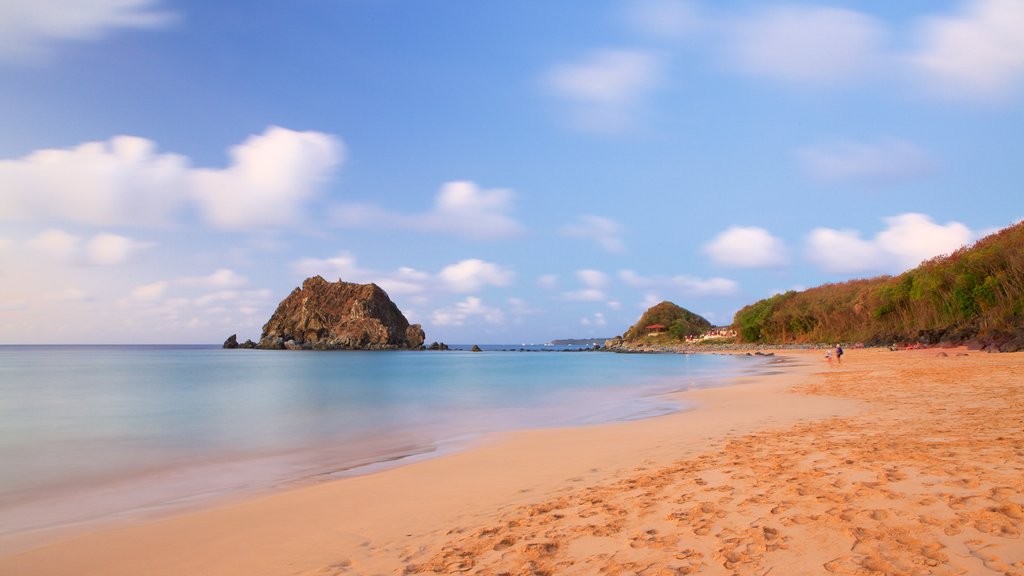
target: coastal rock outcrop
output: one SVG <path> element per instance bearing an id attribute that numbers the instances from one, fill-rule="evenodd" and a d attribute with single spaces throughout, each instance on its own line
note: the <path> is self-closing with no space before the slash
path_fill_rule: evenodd
<path id="1" fill-rule="evenodd" d="M 420 349 L 426 336 L 419 324 L 411 325 L 384 290 L 375 284 L 358 284 L 339 281 L 331 283 L 319 276 L 305 279 L 301 287 L 296 288 L 280 303 L 268 322 L 263 326 L 263 332 L 257 347 L 263 349 L 329 350 Z"/>

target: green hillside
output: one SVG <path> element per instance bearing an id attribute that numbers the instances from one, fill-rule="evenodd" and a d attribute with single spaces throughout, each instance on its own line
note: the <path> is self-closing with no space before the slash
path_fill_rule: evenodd
<path id="1" fill-rule="evenodd" d="M 742 341 L 751 343 L 850 342 L 885 344 L 893 342 L 954 343 L 971 343 L 992 349 L 1009 350 L 1024 349 L 1024 226 L 1022 222 L 987 237 L 950 255 L 934 258 L 896 277 L 887 276 L 825 285 L 799 292 L 792 291 L 759 301 L 742 309 L 735 315 L 733 326 Z"/>
<path id="2" fill-rule="evenodd" d="M 651 331 L 647 328 L 656 325 L 664 326 L 665 337 L 681 340 L 689 336 L 697 336 L 702 334 L 713 326 L 704 318 L 671 302 L 664 301 L 647 310 L 641 317 L 639 321 L 624 334 L 623 339 L 628 342 L 648 338 Z"/>

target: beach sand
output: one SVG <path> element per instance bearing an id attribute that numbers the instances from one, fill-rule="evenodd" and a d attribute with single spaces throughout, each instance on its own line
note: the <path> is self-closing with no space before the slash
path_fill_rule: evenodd
<path id="1" fill-rule="evenodd" d="M 314 575 L 443 573 L 494 574 L 849 574 L 1024 574 L 1024 354 L 984 354 L 957 349 L 912 351 L 848 350 L 840 366 L 829 367 L 820 352 L 781 352 L 767 375 L 747 378 L 733 386 L 682 393 L 696 410 L 641 421 L 568 429 L 523 431 L 490 438 L 472 449 L 376 473 L 296 489 L 224 507 L 85 533 L 26 551 L 0 555 L 0 575 Z"/>

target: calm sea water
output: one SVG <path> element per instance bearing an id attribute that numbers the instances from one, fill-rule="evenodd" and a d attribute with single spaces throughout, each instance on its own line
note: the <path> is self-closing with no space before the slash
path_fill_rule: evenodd
<path id="1" fill-rule="evenodd" d="M 281 352 L 233 350 L 202 346 L 0 346 L 0 479 L 0 535 L 189 506 L 220 497 L 372 470 L 388 462 L 405 461 L 451 449 L 487 432 L 533 427 L 579 425 L 655 416 L 683 408 L 661 396 L 672 390 L 712 385 L 751 365 L 750 360 L 716 356 L 519 352 Z"/>

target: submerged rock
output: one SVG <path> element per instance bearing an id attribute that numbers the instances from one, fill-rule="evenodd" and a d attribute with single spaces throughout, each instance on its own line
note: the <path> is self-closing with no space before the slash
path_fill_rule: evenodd
<path id="1" fill-rule="evenodd" d="M 338 281 L 331 284 L 318 275 L 305 280 L 301 287 L 296 288 L 280 303 L 268 322 L 264 325 L 262 335 L 256 347 L 263 349 L 327 350 L 420 349 L 426 336 L 419 324 L 411 325 L 384 290 L 375 284 L 360 284 Z"/>

